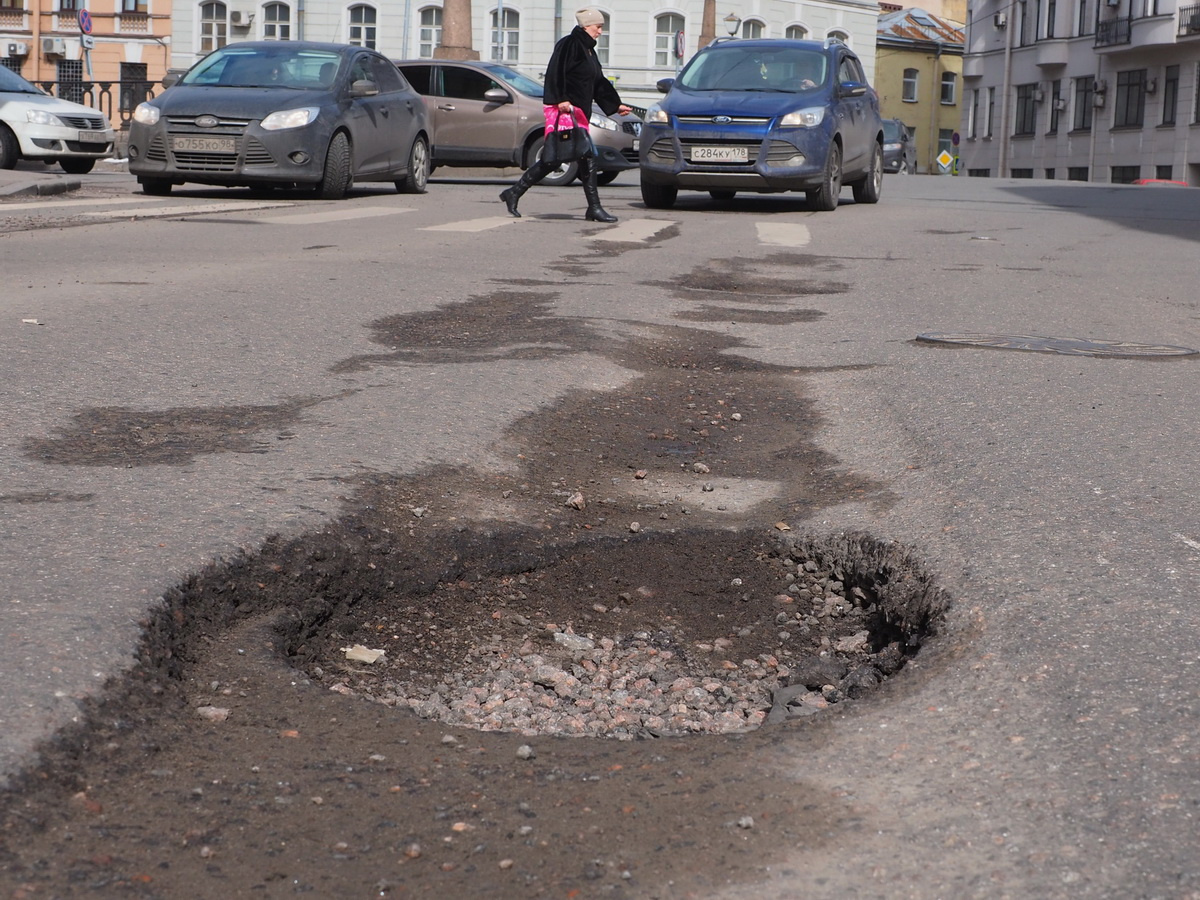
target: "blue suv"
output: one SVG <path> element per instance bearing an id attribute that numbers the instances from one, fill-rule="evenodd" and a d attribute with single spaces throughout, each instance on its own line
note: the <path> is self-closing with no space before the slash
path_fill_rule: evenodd
<path id="1" fill-rule="evenodd" d="M 657 88 L 667 96 L 646 113 L 641 137 L 640 170 L 642 198 L 649 208 L 672 208 L 680 189 L 706 191 L 716 200 L 729 200 L 739 191 L 762 193 L 804 190 L 810 208 L 826 211 L 836 209 L 843 184 L 851 184 L 856 203 L 878 203 L 883 173 L 883 129 L 876 92 L 867 83 L 860 60 L 848 47 L 837 41 L 755 40 L 718 39 L 696 54 L 675 79 L 661 79 Z"/>

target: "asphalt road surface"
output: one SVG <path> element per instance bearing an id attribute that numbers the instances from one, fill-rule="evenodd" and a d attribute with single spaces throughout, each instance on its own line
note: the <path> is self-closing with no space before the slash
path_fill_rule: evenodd
<path id="1" fill-rule="evenodd" d="M 741 355 L 794 369 L 824 418 L 815 439 L 840 468 L 886 485 L 887 501 L 847 502 L 792 525 L 819 533 L 856 529 L 913 546 L 955 601 L 931 665 L 911 667 L 867 702 L 818 724 L 821 749 L 796 755 L 783 738 L 760 760 L 785 792 L 798 785 L 841 810 L 825 839 L 764 859 L 756 879 L 726 886 L 719 897 L 1200 897 L 1198 706 L 1200 523 L 1194 500 L 1200 457 L 1193 400 L 1198 360 L 1154 348 L 1200 348 L 1193 270 L 1200 213 L 1193 191 L 1029 181 L 888 177 L 881 204 L 811 214 L 795 196 L 742 196 L 718 207 L 704 195 L 682 195 L 676 210 L 646 210 L 629 174 L 601 192 L 617 226 L 584 222 L 582 190 L 536 188 L 522 200 L 522 220 L 505 216 L 495 181 L 443 178 L 420 197 L 363 189 L 342 203 L 187 187 L 166 198 L 143 198 L 126 175 L 94 175 L 65 197 L 13 199 L 0 204 L 0 383 L 4 384 L 0 542 L 0 770 L 8 778 L 109 679 L 130 664 L 144 615 L 173 584 L 208 561 L 256 545 L 269 533 L 298 534 L 338 515 L 347 493 L 340 480 L 367 472 L 414 473 L 435 465 L 498 466 L 496 441 L 508 424 L 574 390 L 616 389 L 634 375 L 599 352 L 337 371 L 340 360 L 379 352 L 369 322 L 509 291 L 551 292 L 555 310 L 617 340 L 653 325 L 680 323 L 738 337 Z M 64 439 L 118 420 L 147 430 L 169 410 L 233 408 L 279 415 L 276 435 L 145 464 L 133 446 L 56 453 Z M 1086 355 L 916 341 L 931 332 L 1011 345 L 1013 336 L 1090 340 Z M 759 275 L 794 272 L 794 295 L 756 293 Z M 785 322 L 739 312 L 814 311 Z"/>

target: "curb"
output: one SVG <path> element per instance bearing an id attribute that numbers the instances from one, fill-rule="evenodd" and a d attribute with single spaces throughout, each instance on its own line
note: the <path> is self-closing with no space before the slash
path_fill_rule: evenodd
<path id="1" fill-rule="evenodd" d="M 44 196 L 60 194 L 80 189 L 82 182 L 77 178 L 53 178 L 51 179 L 42 179 L 19 182 L 4 186 L 0 186 L 0 197 L 7 197 L 31 195 Z"/>

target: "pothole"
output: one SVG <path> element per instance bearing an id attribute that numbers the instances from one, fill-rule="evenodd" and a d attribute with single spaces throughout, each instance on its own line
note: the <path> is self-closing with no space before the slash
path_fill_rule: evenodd
<path id="1" fill-rule="evenodd" d="M 339 598 L 337 585 L 324 585 L 321 601 L 296 628 L 295 659 L 319 683 L 338 693 L 365 698 L 450 725 L 531 735 L 585 736 L 629 740 L 691 734 L 740 732 L 816 714 L 836 704 L 861 698 L 902 669 L 936 627 L 946 601 L 903 548 L 862 537 L 816 540 L 725 532 L 686 532 L 625 540 L 603 539 L 557 549 L 522 571 L 485 572 L 441 581 L 430 592 L 397 602 L 391 591 L 365 592 L 350 604 Z"/>

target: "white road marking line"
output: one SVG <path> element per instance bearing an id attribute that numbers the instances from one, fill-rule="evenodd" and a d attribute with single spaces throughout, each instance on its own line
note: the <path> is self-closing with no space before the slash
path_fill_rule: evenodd
<path id="1" fill-rule="evenodd" d="M 756 226 L 760 243 L 772 245 L 795 247 L 802 247 L 809 244 L 811 237 L 809 230 L 806 225 L 793 223 L 759 222 Z"/>
<path id="2" fill-rule="evenodd" d="M 460 221 L 434 226 L 425 227 L 417 230 L 428 231 L 477 232 L 488 230 L 520 222 L 523 220 L 509 216 L 503 217 L 492 217 Z"/>
<path id="3" fill-rule="evenodd" d="M 151 197 L 128 197 L 116 199 L 84 199 L 68 201 L 44 201 L 0 204 L 0 216 L 14 215 L 20 213 L 43 211 L 55 211 L 66 208 L 107 205 L 114 206 L 129 204 L 151 203 L 161 201 Z"/>
<path id="4" fill-rule="evenodd" d="M 1200 551 L 1200 542 L 1188 538 L 1182 534 L 1178 533 L 1174 533 L 1173 536 L 1194 550 Z"/>
<path id="5" fill-rule="evenodd" d="M 285 202 L 229 202 L 205 204 L 200 203 L 183 206 L 154 207 L 150 208 L 124 211 L 93 211 L 82 214 L 88 217 L 120 217 L 124 216 L 142 218 L 199 215 L 287 207 L 293 204 Z"/>
<path id="6" fill-rule="evenodd" d="M 258 220 L 265 223 L 285 225 L 304 225 L 385 216 L 411 212 L 416 211 L 412 208 L 397 208 L 370 207 L 366 208 L 333 210 L 323 212 L 267 217 Z"/>
<path id="7" fill-rule="evenodd" d="M 606 242 L 644 242 L 659 232 L 678 223 L 673 221 L 653 219 L 633 219 L 623 221 L 614 227 L 606 229 L 592 236 L 592 240 Z"/>

